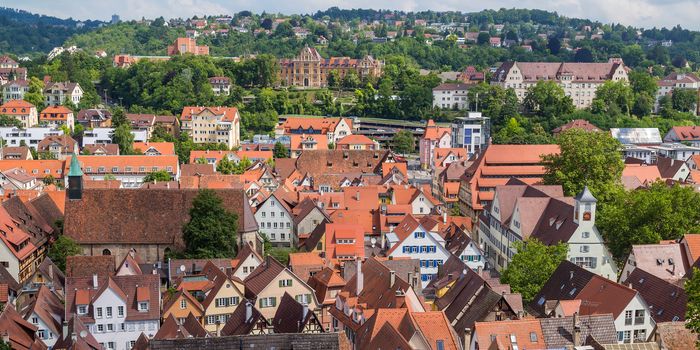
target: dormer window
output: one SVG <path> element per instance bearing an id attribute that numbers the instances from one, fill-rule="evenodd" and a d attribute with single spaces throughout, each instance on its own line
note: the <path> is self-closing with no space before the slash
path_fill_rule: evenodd
<path id="1" fill-rule="evenodd" d="M 87 305 L 78 305 L 77 310 L 77 314 L 79 315 L 83 315 L 87 314 Z"/>
<path id="2" fill-rule="evenodd" d="M 138 305 L 138 311 L 140 312 L 144 312 L 148 311 L 149 307 L 148 302 L 139 302 Z"/>

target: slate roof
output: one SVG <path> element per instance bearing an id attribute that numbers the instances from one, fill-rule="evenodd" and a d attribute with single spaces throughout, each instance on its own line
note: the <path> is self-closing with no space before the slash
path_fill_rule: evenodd
<path id="1" fill-rule="evenodd" d="M 578 319 L 581 334 L 580 338 L 583 344 L 573 344 L 574 338 L 574 317 L 550 318 L 544 318 L 539 320 L 544 338 L 547 348 L 565 348 L 571 346 L 591 345 L 586 342 L 590 335 L 600 343 L 605 344 L 617 343 L 617 336 L 614 321 L 612 314 L 600 314 L 602 315 L 579 316 Z"/>
<path id="2" fill-rule="evenodd" d="M 189 221 L 189 211 L 193 200 L 200 191 L 193 189 L 83 189 L 82 200 L 66 200 L 65 234 L 81 244 L 97 243 L 104 244 L 162 244 L 173 245 L 177 248 L 183 247 L 182 232 L 183 225 Z M 216 189 L 216 194 L 221 198 L 226 209 L 238 215 L 238 232 L 257 231 L 258 227 L 244 191 L 240 189 Z"/>
<path id="3" fill-rule="evenodd" d="M 545 308 L 545 301 L 550 300 L 570 300 L 575 298 L 578 294 L 588 283 L 595 275 L 591 272 L 571 262 L 563 260 L 537 295 L 533 298 L 533 302 L 529 305 L 535 313 L 540 316 L 544 316 Z"/>
<path id="4" fill-rule="evenodd" d="M 220 332 L 221 336 L 242 335 L 246 335 L 251 333 L 259 322 L 264 322 L 267 326 L 268 322 L 262 315 L 252 302 L 246 300 L 245 302 L 241 302 L 236 308 Z M 250 319 L 246 319 L 246 307 L 251 306 L 251 315 Z"/>
<path id="5" fill-rule="evenodd" d="M 649 308 L 650 316 L 657 322 L 681 321 L 685 320 L 686 311 L 688 299 L 684 289 L 647 272 L 637 266 L 626 280 L 627 285 L 637 291 L 647 304 Z"/>

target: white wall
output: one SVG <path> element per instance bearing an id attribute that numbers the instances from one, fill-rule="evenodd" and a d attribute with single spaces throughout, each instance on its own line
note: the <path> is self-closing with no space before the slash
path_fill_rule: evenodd
<path id="1" fill-rule="evenodd" d="M 655 326 L 655 323 L 651 317 L 647 305 L 638 293 L 625 308 L 623 312 L 615 319 L 615 327 L 618 333 L 618 341 L 620 338 L 621 332 L 629 331 L 631 342 L 635 342 L 634 335 L 634 330 L 645 330 L 647 340 Z M 644 310 L 644 322 L 640 324 L 635 324 L 634 316 L 637 310 Z M 625 325 L 625 312 L 632 311 L 632 325 Z"/>
<path id="2" fill-rule="evenodd" d="M 273 244 L 294 244 L 295 240 L 293 236 L 293 220 L 291 216 L 279 202 L 277 198 L 271 195 L 258 209 L 255 214 L 255 218 L 259 225 L 259 231 L 267 236 Z M 275 228 L 274 224 L 277 224 L 277 228 Z M 282 237 L 284 234 L 284 240 Z"/>
<path id="3" fill-rule="evenodd" d="M 421 282 L 423 289 L 427 286 L 431 279 L 436 277 L 438 270 L 438 266 L 445 262 L 449 258 L 450 254 L 444 247 L 445 241 L 436 233 L 427 232 L 420 226 L 401 242 L 395 243 L 398 245 L 389 256 L 394 257 L 408 257 L 412 259 L 416 259 L 421 260 Z M 403 248 L 411 246 L 419 246 L 419 252 L 408 252 L 404 253 Z M 435 247 L 435 252 L 422 252 L 420 248 L 424 246 Z M 438 260 L 438 265 L 425 265 L 423 261 L 433 261 Z M 416 237 L 414 232 L 425 232 L 425 237 Z"/>

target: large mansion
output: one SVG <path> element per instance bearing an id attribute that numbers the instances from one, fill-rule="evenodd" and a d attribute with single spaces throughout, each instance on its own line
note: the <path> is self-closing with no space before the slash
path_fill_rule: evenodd
<path id="1" fill-rule="evenodd" d="M 292 59 L 284 59 L 280 60 L 280 72 L 279 76 L 281 84 L 287 86 L 314 87 L 324 87 L 328 85 L 328 76 L 331 71 L 337 70 L 341 79 L 350 71 L 354 71 L 360 79 L 372 76 L 376 77 L 381 75 L 383 70 L 384 62 L 373 58 L 372 56 L 366 56 L 361 59 L 354 59 L 347 57 L 333 57 L 326 59 L 321 56 L 315 48 L 305 47 L 298 56 Z"/>

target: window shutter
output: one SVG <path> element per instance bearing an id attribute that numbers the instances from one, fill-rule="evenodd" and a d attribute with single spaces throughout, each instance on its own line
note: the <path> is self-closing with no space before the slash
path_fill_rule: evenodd
<path id="1" fill-rule="evenodd" d="M 280 280 L 278 281 L 279 287 L 283 287 L 283 280 Z"/>
<path id="2" fill-rule="evenodd" d="M 260 299 L 259 302 L 259 307 L 262 308 L 263 306 L 263 299 Z"/>
<path id="3" fill-rule="evenodd" d="M 272 303 L 271 302 L 273 308 L 274 307 L 276 306 L 276 297 L 272 297 L 271 299 Z"/>

